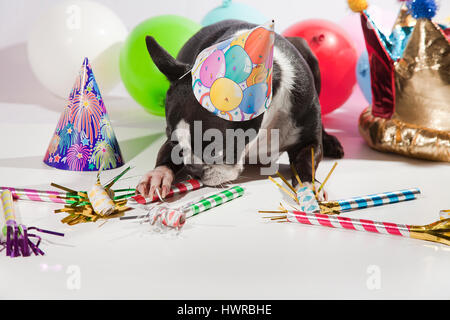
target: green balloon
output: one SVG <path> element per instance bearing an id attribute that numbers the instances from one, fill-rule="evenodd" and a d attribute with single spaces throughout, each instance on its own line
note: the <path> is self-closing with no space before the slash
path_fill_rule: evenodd
<path id="1" fill-rule="evenodd" d="M 165 112 L 164 104 L 167 91 L 169 87 L 169 82 L 163 74 L 161 73 L 153 62 L 147 50 L 146 43 L 146 36 L 153 36 L 159 44 L 173 56 L 175 57 L 188 39 L 196 33 L 201 28 L 200 24 L 186 18 L 174 15 L 162 15 L 144 21 L 138 25 L 131 31 L 122 48 L 120 54 L 120 72 L 122 80 L 129 94 L 150 113 L 159 116 L 164 116 Z"/>

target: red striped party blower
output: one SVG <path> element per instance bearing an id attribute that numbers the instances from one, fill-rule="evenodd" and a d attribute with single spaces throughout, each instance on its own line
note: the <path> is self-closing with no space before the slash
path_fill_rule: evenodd
<path id="1" fill-rule="evenodd" d="M 38 232 L 45 233 L 57 236 L 64 236 L 64 234 L 35 227 L 27 227 L 24 225 L 18 223 L 14 212 L 12 192 L 8 190 L 1 191 L 1 201 L 3 213 L 5 221 L 1 231 L 2 237 L 0 237 L 4 247 L 6 247 L 6 255 L 10 257 L 17 257 L 21 256 L 25 257 L 29 256 L 33 253 L 36 255 L 44 255 L 44 252 L 39 247 L 41 241 L 41 237 L 35 234 L 29 233 L 29 231 L 34 230 Z M 34 238 L 38 241 L 34 242 L 30 238 Z"/>
<path id="2" fill-rule="evenodd" d="M 186 181 L 174 184 L 169 192 L 165 198 L 169 198 L 175 196 L 173 195 L 182 194 L 191 191 L 199 189 L 203 187 L 203 183 L 199 180 L 191 179 Z M 155 194 L 152 199 L 143 197 L 142 195 L 136 195 L 131 197 L 129 201 L 130 203 L 134 202 L 140 204 L 149 204 L 160 200 L 157 194 Z"/>
<path id="3" fill-rule="evenodd" d="M 97 183 L 87 192 L 81 192 L 62 186 L 52 183 L 52 186 L 56 187 L 71 194 L 75 194 L 80 198 L 73 200 L 73 204 L 66 204 L 64 208 L 55 210 L 55 213 L 65 212 L 69 215 L 60 221 L 72 225 L 88 222 L 95 222 L 100 219 L 106 220 L 123 216 L 124 212 L 133 209 L 140 204 L 148 204 L 158 199 L 147 199 L 140 195 L 136 195 L 136 189 L 123 189 L 134 192 L 117 196 L 113 193 L 118 192 L 110 189 L 112 186 L 123 177 L 130 168 L 128 167 L 103 187 L 100 182 L 100 171 L 97 176 Z M 203 185 L 197 180 L 189 180 L 174 185 L 168 195 L 168 197 L 200 188 Z"/>
<path id="4" fill-rule="evenodd" d="M 364 219 L 357 219 L 340 216 L 332 216 L 325 214 L 320 214 L 308 213 L 297 211 L 282 210 L 277 212 L 285 214 L 274 217 L 264 217 L 281 222 L 291 222 L 309 225 L 314 225 L 358 231 L 362 231 L 383 234 L 387 234 L 400 236 L 435 242 L 447 245 L 450 245 L 450 218 L 440 220 L 427 225 L 420 226 L 414 225 L 399 224 L 388 222 L 381 222 Z M 262 210 L 260 213 L 264 213 Z"/>

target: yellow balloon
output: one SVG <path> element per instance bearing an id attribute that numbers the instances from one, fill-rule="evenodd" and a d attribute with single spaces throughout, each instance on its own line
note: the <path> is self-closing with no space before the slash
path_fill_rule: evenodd
<path id="1" fill-rule="evenodd" d="M 234 39 L 230 44 L 230 46 L 237 45 L 244 47 L 245 43 L 245 42 L 247 38 L 250 33 L 250 31 L 246 32 Z"/>
<path id="2" fill-rule="evenodd" d="M 233 81 L 227 78 L 218 78 L 212 85 L 210 91 L 210 97 L 211 101 L 216 108 L 221 111 L 224 112 L 232 110 L 239 106 L 240 102 L 242 101 L 243 95 L 242 89 Z"/>
<path id="3" fill-rule="evenodd" d="M 267 77 L 268 71 L 263 64 L 258 64 L 260 65 L 255 66 L 252 71 L 250 75 L 247 79 L 246 84 L 247 82 L 247 86 L 251 86 L 258 83 L 264 82 Z"/>

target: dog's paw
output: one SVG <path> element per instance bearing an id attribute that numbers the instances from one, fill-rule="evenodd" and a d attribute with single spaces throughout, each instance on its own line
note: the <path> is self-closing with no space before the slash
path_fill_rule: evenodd
<path id="1" fill-rule="evenodd" d="M 334 158 L 338 159 L 343 158 L 344 154 L 344 150 L 342 145 L 336 137 L 332 135 L 326 134 L 323 137 L 323 144 L 324 156 L 330 158 Z"/>
<path id="2" fill-rule="evenodd" d="M 174 174 L 172 170 L 166 166 L 159 166 L 144 175 L 139 183 L 136 188 L 136 192 L 144 196 L 144 197 L 153 198 L 157 188 L 160 192 L 161 196 L 164 198 L 171 189 L 171 185 L 174 179 Z"/>
<path id="3" fill-rule="evenodd" d="M 328 199 L 328 195 L 324 189 L 317 193 L 318 188 L 319 190 L 320 184 L 316 182 L 315 185 L 315 190 L 314 190 L 313 186 L 311 182 L 304 182 L 303 185 L 316 192 L 317 194 L 317 199 L 319 202 L 324 201 L 325 201 Z"/>
<path id="4" fill-rule="evenodd" d="M 204 185 L 209 186 L 216 186 L 228 182 L 235 180 L 240 176 L 241 170 L 239 166 L 235 165 L 229 165 L 217 164 L 215 165 L 205 165 L 203 168 L 202 175 L 201 179 Z"/>

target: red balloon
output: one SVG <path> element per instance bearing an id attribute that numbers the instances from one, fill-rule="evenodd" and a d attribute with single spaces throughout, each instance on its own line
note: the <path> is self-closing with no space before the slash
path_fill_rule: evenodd
<path id="1" fill-rule="evenodd" d="M 289 27 L 282 35 L 291 37 L 295 36 L 304 38 L 307 42 L 319 61 L 319 66 L 321 74 L 321 92 L 319 97 L 321 105 L 322 114 L 326 114 L 340 107 L 350 96 L 356 83 L 356 75 L 355 71 L 357 60 L 357 51 L 349 35 L 341 27 L 334 23 L 324 20 L 318 20 L 314 19 L 300 22 Z"/>

